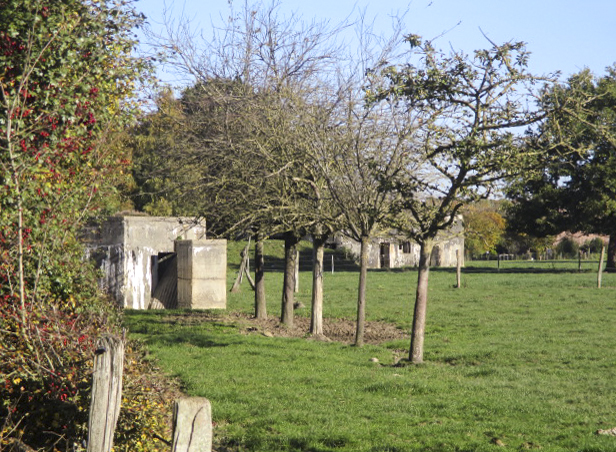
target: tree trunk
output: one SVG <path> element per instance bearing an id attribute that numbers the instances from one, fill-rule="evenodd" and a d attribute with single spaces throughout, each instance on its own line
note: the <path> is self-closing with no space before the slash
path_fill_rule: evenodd
<path id="1" fill-rule="evenodd" d="M 312 296 L 311 317 L 310 334 L 318 336 L 323 336 L 323 291 L 324 269 L 324 245 L 327 237 L 318 235 L 313 237 L 313 279 Z"/>
<path id="2" fill-rule="evenodd" d="M 299 268 L 300 260 L 299 249 L 296 248 L 295 264 L 294 277 L 294 292 L 297 293 L 299 292 Z"/>
<path id="3" fill-rule="evenodd" d="M 607 256 L 606 271 L 610 271 L 612 272 L 616 271 L 616 233 L 614 234 L 610 234 L 609 239 L 607 251 Z"/>
<path id="4" fill-rule="evenodd" d="M 8 145 L 8 152 L 10 163 L 11 178 L 14 185 L 15 196 L 17 200 L 18 214 L 17 223 L 18 251 L 18 268 L 19 290 L 21 329 L 24 338 L 30 348 L 30 340 L 26 323 L 26 305 L 25 282 L 24 257 L 24 224 L 23 199 L 21 191 L 20 178 L 15 154 L 13 150 L 13 141 L 11 133 L 12 127 L 12 114 L 14 111 L 12 108 L 9 112 L 6 129 L 6 141 Z"/>
<path id="5" fill-rule="evenodd" d="M 420 243 L 420 257 L 418 273 L 418 279 L 414 312 L 409 359 L 413 364 L 418 364 L 423 362 L 423 351 L 425 327 L 428 296 L 428 289 L 430 262 L 430 258 L 433 246 L 432 242 L 428 240 Z"/>
<path id="6" fill-rule="evenodd" d="M 462 258 L 462 254 L 460 250 L 456 250 L 456 288 L 461 288 L 461 274 Z"/>
<path id="7" fill-rule="evenodd" d="M 355 342 L 355 346 L 360 347 L 364 345 L 365 321 L 366 288 L 367 271 L 368 263 L 368 244 L 369 236 L 361 236 L 360 261 L 360 272 L 358 292 L 357 317 Z"/>
<path id="8" fill-rule="evenodd" d="M 266 299 L 264 273 L 265 273 L 264 256 L 264 241 L 263 234 L 257 233 L 255 244 L 255 318 L 260 319 L 267 319 L 267 314 Z"/>
<path id="9" fill-rule="evenodd" d="M 289 327 L 293 327 L 294 306 L 295 274 L 297 252 L 297 245 L 300 240 L 293 232 L 287 232 L 284 234 L 285 246 L 285 261 L 284 278 L 282 299 L 281 322 Z"/>

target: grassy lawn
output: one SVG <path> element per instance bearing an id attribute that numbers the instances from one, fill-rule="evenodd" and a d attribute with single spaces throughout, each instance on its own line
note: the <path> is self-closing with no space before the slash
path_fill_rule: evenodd
<path id="1" fill-rule="evenodd" d="M 463 273 L 463 288 L 454 289 L 455 271 L 435 268 L 431 274 L 424 366 L 394 367 L 394 355 L 409 348 L 407 340 L 356 348 L 346 344 L 241 334 L 238 326 L 221 320 L 188 324 L 177 321 L 176 312 L 126 312 L 126 322 L 132 336 L 145 341 L 152 355 L 169 375 L 179 378 L 189 395 L 208 397 L 212 403 L 217 450 L 258 451 L 484 451 L 493 450 L 616 451 L 616 437 L 596 435 L 596 430 L 616 427 L 616 274 L 603 274 L 603 289 L 596 289 L 596 263 L 584 263 L 583 272 L 577 273 L 577 263 L 502 262 L 500 272 L 494 262 L 469 262 Z M 387 320 L 407 330 L 410 326 L 416 273 L 411 270 L 369 272 L 367 320 Z M 325 317 L 349 318 L 355 317 L 357 272 L 341 271 L 325 275 Z M 273 271 L 266 276 L 269 315 L 279 315 L 282 274 Z M 251 312 L 253 295 L 245 281 L 242 292 L 228 295 L 228 311 Z M 298 298 L 309 306 L 311 274 L 302 271 Z M 229 288 L 235 276 L 237 245 L 229 250 Z M 273 242 L 265 251 L 279 257 L 278 243 Z M 310 315 L 307 308 L 298 315 Z"/>

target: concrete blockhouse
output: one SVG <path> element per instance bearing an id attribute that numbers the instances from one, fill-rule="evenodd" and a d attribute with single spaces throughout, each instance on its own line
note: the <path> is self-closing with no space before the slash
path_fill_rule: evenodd
<path id="1" fill-rule="evenodd" d="M 202 250 L 193 256 L 192 252 L 182 258 L 180 266 L 182 270 L 190 267 L 190 277 L 198 281 L 194 285 L 199 288 L 199 294 L 190 291 L 191 299 L 184 298 L 182 307 L 193 308 L 217 308 L 226 306 L 226 241 L 206 240 L 206 232 L 205 223 L 185 218 L 153 217 L 147 216 L 113 216 L 98 225 L 90 227 L 86 234 L 86 241 L 90 257 L 95 259 L 102 272 L 100 286 L 115 299 L 121 307 L 136 309 L 161 308 L 173 308 L 178 306 L 178 271 L 177 242 L 186 244 Z M 209 293 L 216 295 L 209 302 L 195 298 L 207 292 L 203 285 L 209 285 Z M 186 280 L 188 273 L 184 271 L 181 276 Z M 192 279 L 186 284 L 193 285 Z M 198 262 L 193 261 L 196 255 Z"/>

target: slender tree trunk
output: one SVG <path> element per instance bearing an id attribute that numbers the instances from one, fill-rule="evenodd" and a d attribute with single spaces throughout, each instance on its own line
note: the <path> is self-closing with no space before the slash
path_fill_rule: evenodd
<path id="1" fill-rule="evenodd" d="M 326 237 L 321 235 L 315 235 L 313 238 L 313 277 L 312 296 L 311 317 L 310 334 L 318 336 L 323 336 L 323 291 L 324 269 L 324 248 Z"/>
<path id="2" fill-rule="evenodd" d="M 18 165 L 14 151 L 13 144 L 13 140 L 11 135 L 12 129 L 12 122 L 11 118 L 14 111 L 12 107 L 7 111 L 8 115 L 6 129 L 6 141 L 8 145 L 8 150 L 10 165 L 11 177 L 13 181 L 18 210 L 17 227 L 18 251 L 18 277 L 19 293 L 21 328 L 22 334 L 26 340 L 29 347 L 30 347 L 29 335 L 27 331 L 26 320 L 26 304 L 25 281 L 24 256 L 24 246 L 23 233 L 24 229 L 23 214 L 23 201 L 20 184 Z"/>
<path id="3" fill-rule="evenodd" d="M 257 233 L 255 244 L 255 317 L 258 319 L 267 319 L 267 313 L 265 287 L 264 272 L 265 274 L 264 255 L 264 239 L 262 233 Z"/>
<path id="4" fill-rule="evenodd" d="M 616 271 L 616 233 L 610 234 L 609 239 L 607 250 L 607 257 L 606 270 L 612 272 Z"/>
<path id="5" fill-rule="evenodd" d="M 294 306 L 295 274 L 297 252 L 297 245 L 300 239 L 292 232 L 287 232 L 284 234 L 285 246 L 285 261 L 284 278 L 282 299 L 281 322 L 289 327 L 293 327 L 294 313 Z"/>
<path id="6" fill-rule="evenodd" d="M 420 257 L 418 273 L 418 279 L 414 312 L 411 340 L 409 359 L 413 364 L 418 364 L 423 362 L 423 349 L 427 307 L 428 295 L 428 287 L 430 263 L 430 258 L 433 246 L 432 241 L 428 240 L 420 243 Z"/>
<path id="7" fill-rule="evenodd" d="M 357 315 L 355 346 L 360 347 L 364 345 L 365 321 L 366 289 L 366 285 L 368 261 L 368 246 L 369 236 L 361 236 L 360 261 L 360 272 L 358 292 Z"/>

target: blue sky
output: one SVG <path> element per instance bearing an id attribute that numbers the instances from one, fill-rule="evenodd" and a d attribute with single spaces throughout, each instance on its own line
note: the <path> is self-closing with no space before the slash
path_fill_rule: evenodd
<path id="1" fill-rule="evenodd" d="M 329 19 L 333 23 L 337 23 L 349 16 L 356 17 L 358 9 L 365 9 L 367 18 L 375 18 L 375 28 L 386 35 L 391 28 L 390 15 L 406 11 L 405 28 L 408 32 L 418 34 L 430 39 L 447 32 L 435 42 L 436 46 L 445 49 L 450 47 L 468 52 L 489 46 L 480 29 L 495 43 L 510 41 L 526 41 L 528 50 L 532 52 L 529 67 L 535 74 L 543 74 L 560 70 L 565 77 L 587 67 L 598 75 L 604 75 L 606 67 L 616 63 L 616 0 L 414 0 L 410 2 L 402 0 L 367 1 L 363 0 L 280 0 L 282 14 L 295 12 L 307 21 L 314 19 Z M 135 6 L 145 14 L 154 28 L 163 21 L 163 11 L 165 7 L 177 18 L 182 13 L 208 36 L 212 23 L 221 24 L 221 20 L 229 15 L 228 0 L 139 0 Z M 244 1 L 233 0 L 239 10 Z"/>

